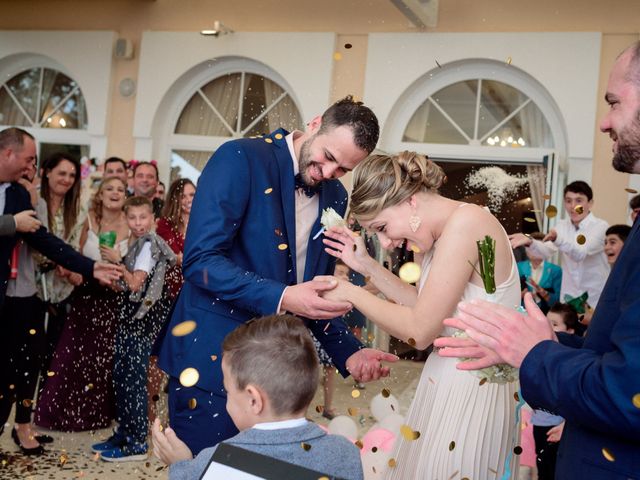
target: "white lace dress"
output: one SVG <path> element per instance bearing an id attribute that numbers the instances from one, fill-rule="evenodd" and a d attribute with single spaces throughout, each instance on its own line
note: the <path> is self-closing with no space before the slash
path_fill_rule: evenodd
<path id="1" fill-rule="evenodd" d="M 460 480 L 466 478 L 471 480 L 502 479 L 507 457 L 511 453 L 511 479 L 517 478 L 518 457 L 511 452 L 519 443 L 519 429 L 515 425 L 515 409 L 517 402 L 514 395 L 519 389 L 518 382 L 499 384 L 486 382 L 480 386 L 480 379 L 471 372 L 456 370 L 458 359 L 441 357 L 433 352 L 426 361 L 416 393 L 405 421 L 413 430 L 421 432 L 417 440 L 399 439 L 394 455 L 396 466 L 387 470 L 386 479 Z M 520 287 L 517 267 L 514 259 L 509 279 L 498 286 L 491 300 L 511 308 L 520 305 Z M 467 301 L 478 298 L 486 299 L 487 295 L 482 287 L 470 283 L 466 286 L 461 300 Z M 432 254 L 427 254 L 423 262 L 420 288 L 422 288 L 429 272 Z M 445 326 L 440 336 L 452 336 L 454 329 Z"/>

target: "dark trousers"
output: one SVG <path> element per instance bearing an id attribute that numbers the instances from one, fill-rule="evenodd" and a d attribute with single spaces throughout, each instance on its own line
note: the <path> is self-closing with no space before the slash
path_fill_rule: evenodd
<path id="1" fill-rule="evenodd" d="M 3 334 L 8 341 L 0 349 L 0 425 L 4 425 L 8 419 L 12 405 L 16 402 L 15 423 L 30 423 L 32 410 L 31 406 L 34 396 L 39 372 L 41 368 L 42 358 L 45 348 L 45 335 L 43 325 L 44 314 L 42 303 L 35 295 L 31 297 L 6 297 L 3 305 L 0 310 L 0 318 L 2 318 Z"/>
<path id="2" fill-rule="evenodd" d="M 118 431 L 127 436 L 131 443 L 140 444 L 145 442 L 148 431 L 148 413 L 147 370 L 153 344 L 166 316 L 167 308 L 163 300 L 159 300 L 141 320 L 132 318 L 140 304 L 125 300 L 117 327 L 114 354 L 113 378 L 116 401 L 116 419 L 119 424 Z"/>
<path id="3" fill-rule="evenodd" d="M 554 427 L 548 426 L 539 426 L 533 425 L 533 432 L 535 445 L 538 475 L 538 480 L 554 480 L 555 476 L 556 461 L 557 457 L 559 442 L 555 442 L 551 443 L 547 441 L 547 432 Z"/>
<path id="4" fill-rule="evenodd" d="M 238 431 L 226 410 L 226 396 L 221 388 L 220 394 L 215 394 L 196 387 L 185 387 L 181 385 L 177 377 L 169 377 L 169 422 L 171 427 L 176 433 L 178 437 L 188 445 L 194 456 L 205 448 L 213 446 L 236 435 Z"/>
<path id="5" fill-rule="evenodd" d="M 45 339 L 45 348 L 42 360 L 41 389 L 44 386 L 53 356 L 55 352 L 63 330 L 71 305 L 71 300 L 72 294 L 60 303 L 46 303 L 45 307 L 48 314 L 47 327 Z"/>

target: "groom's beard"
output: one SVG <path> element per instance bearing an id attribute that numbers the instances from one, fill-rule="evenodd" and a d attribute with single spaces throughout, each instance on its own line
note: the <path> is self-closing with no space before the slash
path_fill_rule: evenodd
<path id="1" fill-rule="evenodd" d="M 617 150 L 614 155 L 612 162 L 614 169 L 622 172 L 631 173 L 640 173 L 640 110 L 636 113 L 636 117 L 631 126 L 619 132 L 615 132 L 618 137 L 618 141 Z"/>
<path id="2" fill-rule="evenodd" d="M 315 138 L 317 134 L 314 134 L 311 138 L 307 139 L 302 145 L 300 151 L 300 157 L 298 160 L 299 168 L 299 172 L 301 176 L 303 181 L 306 185 L 313 186 L 319 183 L 313 180 L 308 173 L 309 167 L 316 165 L 311 158 L 310 150 L 311 144 Z"/>

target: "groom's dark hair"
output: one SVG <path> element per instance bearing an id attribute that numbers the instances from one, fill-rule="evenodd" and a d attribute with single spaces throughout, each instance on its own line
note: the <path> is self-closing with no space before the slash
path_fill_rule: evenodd
<path id="1" fill-rule="evenodd" d="M 223 356 L 233 378 L 228 380 L 235 381 L 238 389 L 243 390 L 249 383 L 262 389 L 269 399 L 273 413 L 280 416 L 306 411 L 314 396 L 317 388 L 319 371 L 317 354 L 308 329 L 300 319 L 291 315 L 273 315 L 252 320 L 241 325 L 227 335 L 222 344 Z"/>
<path id="2" fill-rule="evenodd" d="M 361 102 L 355 101 L 350 94 L 344 98 L 336 102 L 323 113 L 321 124 L 318 134 L 322 134 L 334 128 L 342 126 L 347 126 L 353 130 L 354 144 L 369 154 L 374 150 L 379 138 L 379 126 L 377 118 L 371 109 L 367 107 Z"/>

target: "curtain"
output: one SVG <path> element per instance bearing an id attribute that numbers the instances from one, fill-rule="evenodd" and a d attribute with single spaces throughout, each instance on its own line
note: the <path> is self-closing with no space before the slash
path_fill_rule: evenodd
<path id="1" fill-rule="evenodd" d="M 291 97 L 288 95 L 279 100 L 277 104 L 271 107 L 285 91 L 277 84 L 265 78 L 264 82 L 265 104 L 267 109 L 271 106 L 267 114 L 268 130 L 272 131 L 282 127 L 289 131 L 303 128 L 302 122 L 298 111 Z"/>
<path id="2" fill-rule="evenodd" d="M 535 216 L 539 230 L 542 230 L 543 222 L 544 199 L 546 184 L 546 168 L 542 165 L 527 165 L 527 175 Z"/>

